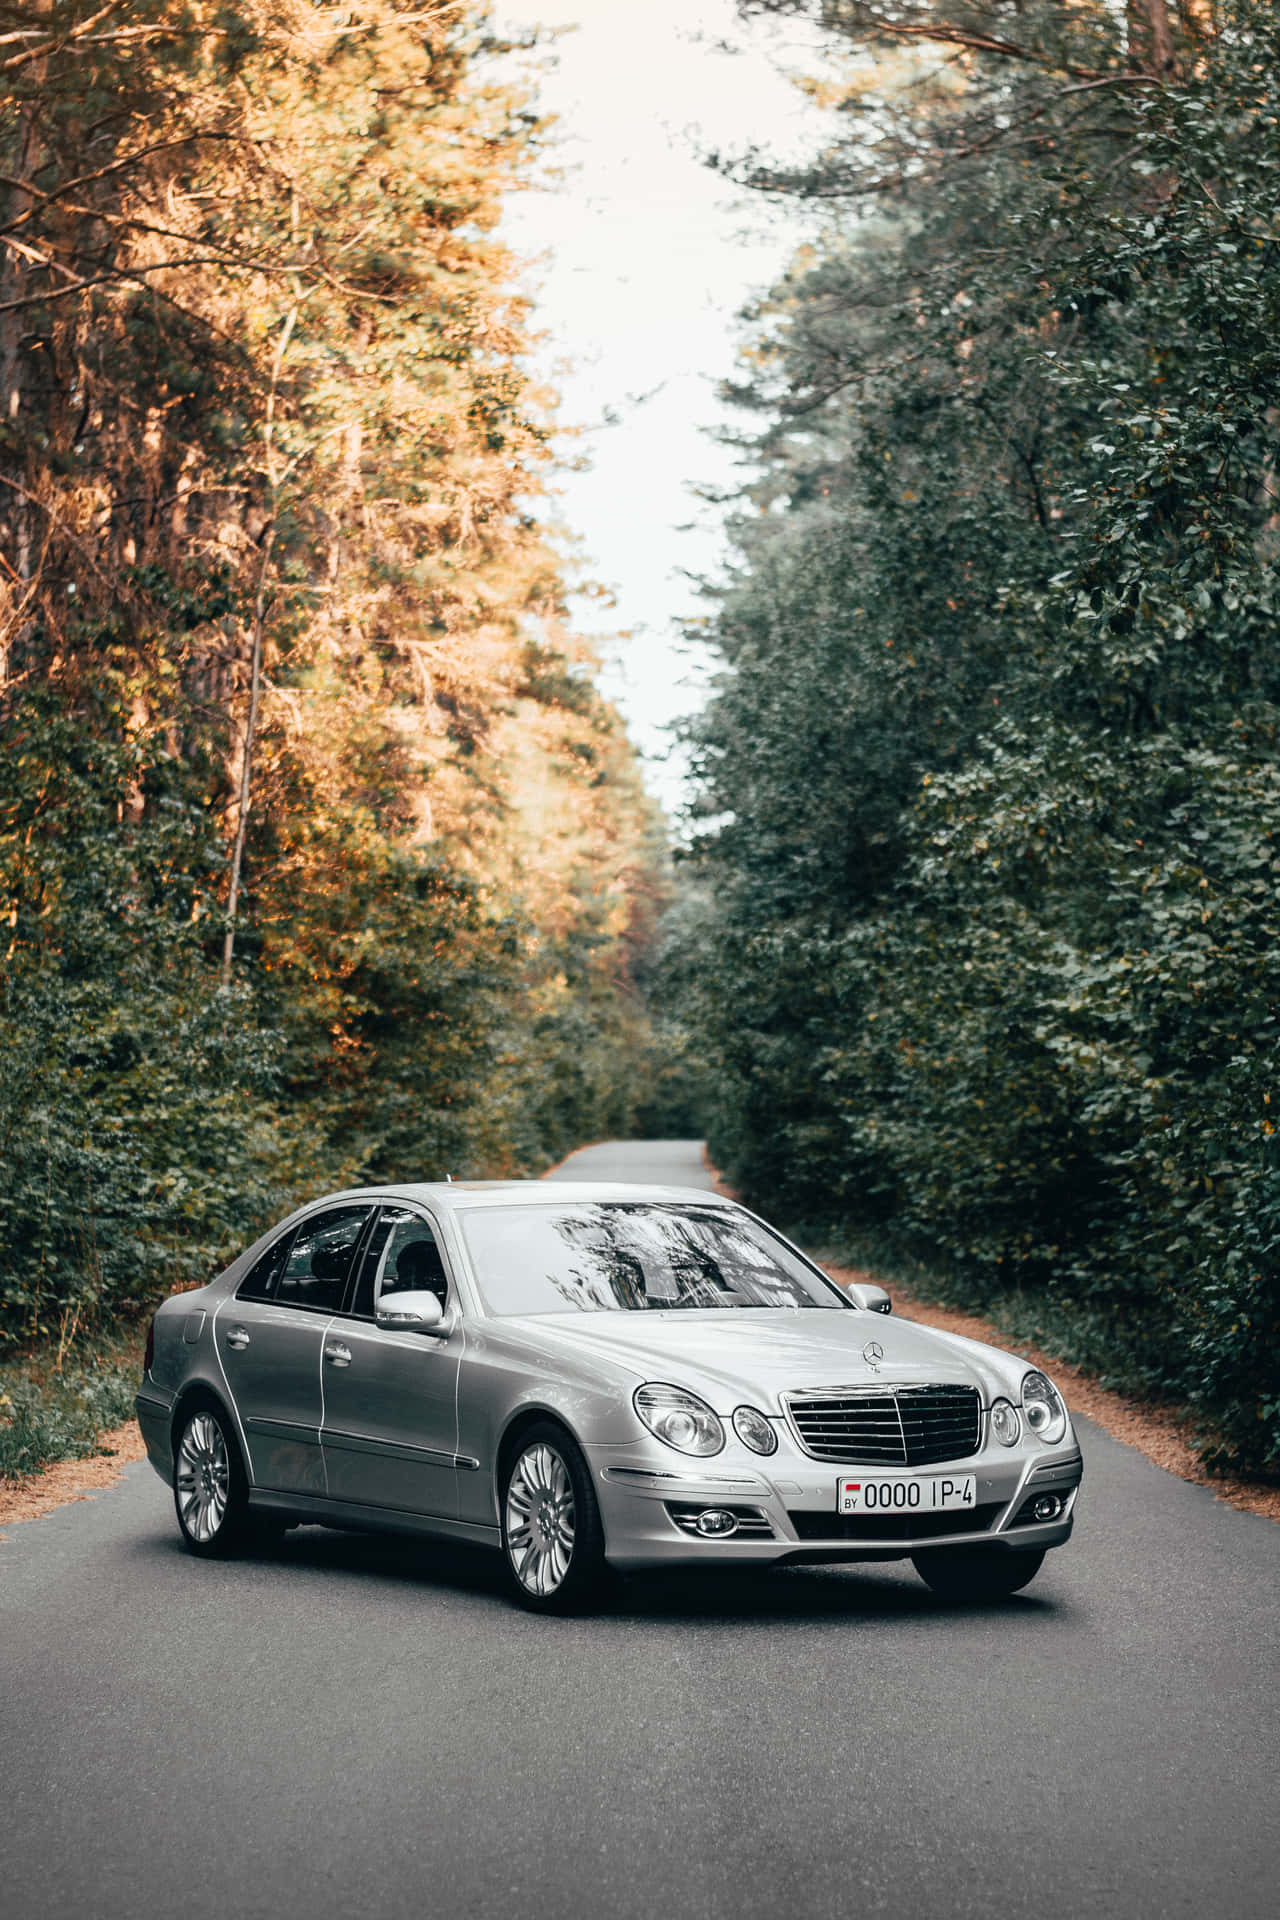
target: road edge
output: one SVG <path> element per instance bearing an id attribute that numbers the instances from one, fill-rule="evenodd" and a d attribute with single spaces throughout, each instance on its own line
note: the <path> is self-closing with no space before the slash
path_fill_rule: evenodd
<path id="1" fill-rule="evenodd" d="M 37 1473 L 19 1478 L 0 1478 L 0 1528 L 42 1518 L 68 1504 L 89 1499 L 123 1482 L 123 1468 L 147 1457 L 138 1422 L 130 1421 L 102 1433 L 94 1455 L 52 1462 Z M 0 1542 L 8 1537 L 0 1531 Z"/>
<path id="2" fill-rule="evenodd" d="M 1173 1409 L 1137 1399 L 1101 1385 L 1097 1377 L 1047 1351 L 1010 1343 L 997 1327 L 986 1320 L 925 1299 L 896 1282 L 890 1285 L 869 1271 L 818 1262 L 837 1282 L 870 1281 L 886 1286 L 904 1318 L 1014 1352 L 1052 1374 L 1071 1410 L 1093 1421 L 1118 1442 L 1134 1447 L 1159 1468 L 1210 1491 L 1217 1499 L 1241 1511 L 1280 1523 L 1280 1488 L 1227 1475 L 1210 1475 L 1185 1437 L 1185 1417 Z M 91 1499 L 123 1482 L 123 1467 L 145 1458 L 145 1448 L 135 1420 L 100 1435 L 99 1451 L 92 1457 L 54 1462 L 37 1474 L 18 1480 L 0 1478 L 0 1527 L 36 1520 L 78 1500 Z M 723 1180 L 704 1147 L 702 1158 L 717 1193 L 736 1202 L 742 1197 Z"/>

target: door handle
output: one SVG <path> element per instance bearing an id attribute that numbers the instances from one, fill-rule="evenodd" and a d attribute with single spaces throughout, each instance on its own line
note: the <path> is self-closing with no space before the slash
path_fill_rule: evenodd
<path id="1" fill-rule="evenodd" d="M 250 1344 L 250 1337 L 247 1329 L 242 1326 L 235 1326 L 228 1330 L 226 1338 L 227 1347 L 237 1350 L 242 1350 Z"/>
<path id="2" fill-rule="evenodd" d="M 340 1344 L 334 1344 L 325 1346 L 324 1356 L 327 1363 L 337 1367 L 347 1367 L 351 1361 L 351 1351 L 347 1346 Z"/>

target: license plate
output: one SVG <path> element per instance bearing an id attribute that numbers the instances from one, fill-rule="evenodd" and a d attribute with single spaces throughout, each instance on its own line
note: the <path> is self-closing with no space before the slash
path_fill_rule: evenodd
<path id="1" fill-rule="evenodd" d="M 976 1480 L 974 1476 L 918 1476 L 889 1479 L 843 1476 L 837 1481 L 837 1512 L 841 1514 L 931 1512 L 972 1509 L 976 1498 Z"/>

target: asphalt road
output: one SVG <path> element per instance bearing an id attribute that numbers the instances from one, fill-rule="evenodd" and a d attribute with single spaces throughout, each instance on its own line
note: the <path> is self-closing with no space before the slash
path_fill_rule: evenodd
<path id="1" fill-rule="evenodd" d="M 1085 1424 L 1086 1484 L 1076 1534 L 1023 1597 L 971 1612 L 939 1602 L 903 1566 L 790 1570 L 755 1579 L 628 1583 L 601 1616 L 566 1623 L 511 1608 L 487 1555 L 304 1530 L 251 1561 L 204 1564 L 181 1552 L 167 1490 L 146 1464 L 130 1469 L 123 1487 L 18 1527 L 0 1548 L 0 1898 L 13 1920 L 124 1920 L 148 1913 L 289 1920 L 466 1920 L 497 1915 L 754 1920 L 754 1916 L 1044 1916 L 1273 1916 L 1280 1907 L 1280 1527 L 1230 1509 Z M 559 1175 L 706 1180 L 693 1144 L 590 1148 Z"/>

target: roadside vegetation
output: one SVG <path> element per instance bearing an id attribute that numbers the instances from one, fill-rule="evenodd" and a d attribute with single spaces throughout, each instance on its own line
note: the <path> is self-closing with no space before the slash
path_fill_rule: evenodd
<path id="1" fill-rule="evenodd" d="M 42 1342 L 24 1355 L 10 1352 L 0 1358 L 0 1481 L 23 1478 L 60 1459 L 92 1457 L 101 1451 L 103 1434 L 133 1419 L 133 1402 L 141 1370 L 142 1345 L 132 1330 L 81 1338 L 69 1352 L 54 1342 Z"/>
<path id="2" fill-rule="evenodd" d="M 496 221 L 536 158 L 543 129 L 481 4 L 235 0 L 228 6 L 10 0 L 0 33 L 0 1475 L 88 1447 L 126 1411 L 144 1315 L 308 1194 L 388 1178 L 534 1173 L 591 1138 L 701 1132 L 744 1197 L 854 1260 L 873 1259 L 1124 1386 L 1191 1408 L 1209 1461 L 1280 1471 L 1280 1023 L 1280 651 L 1276 650 L 1280 447 L 1280 0 L 741 0 L 741 13 L 806 16 L 828 32 L 839 137 L 811 166 L 783 171 L 764 150 L 717 164 L 803 219 L 806 245 L 749 319 L 735 395 L 747 484 L 729 507 L 736 560 L 707 600 L 719 690 L 690 732 L 700 783 L 691 848 L 673 887 L 663 827 L 566 610 L 566 572 L 536 504 L 549 475 L 556 400 L 528 377 L 529 315 Z"/>
<path id="3" fill-rule="evenodd" d="M 197 1282 L 299 1198 L 357 1181 L 537 1171 L 585 1139 L 630 1130 L 658 1051 L 634 982 L 666 888 L 664 833 L 616 714 L 595 690 L 595 660 L 565 624 L 565 572 L 534 507 L 547 476 L 555 397 L 529 384 L 527 309 L 495 222 L 537 154 L 542 128 L 480 6 L 400 0 L 237 0 L 230 6 L 15 0 L 3 10 L 0 211 L 0 1357 L 6 1354 L 0 1472 L 67 1450 L 121 1413 L 110 1357 L 159 1296 Z"/>
<path id="4" fill-rule="evenodd" d="M 1123 1383 L 1192 1407 L 1209 1456 L 1261 1471 L 1280 1468 L 1280 1189 L 1275 1086 L 1280 1009 L 1280 679 L 1276 582 L 1280 378 L 1280 10 L 1272 0 L 1042 4 L 744 0 L 743 14 L 800 15 L 824 24 L 839 55 L 840 138 L 811 168 L 784 172 L 763 152 L 720 164 L 806 215 L 813 237 L 750 319 L 737 386 L 748 481 L 735 507 L 736 564 L 709 597 L 709 630 L 724 663 L 717 696 L 691 730 L 703 781 L 694 890 L 669 937 L 668 985 L 702 1051 L 712 1154 L 749 1199 L 848 1249 L 924 1264 L 953 1300 L 988 1309 Z"/>

